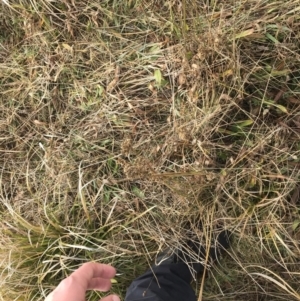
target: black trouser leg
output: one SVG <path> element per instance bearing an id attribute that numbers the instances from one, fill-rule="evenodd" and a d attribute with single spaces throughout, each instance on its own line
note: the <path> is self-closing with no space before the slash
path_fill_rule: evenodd
<path id="1" fill-rule="evenodd" d="M 188 266 L 184 263 L 172 263 L 168 264 L 164 264 L 157 266 L 155 266 L 144 274 L 133 281 L 129 287 L 126 294 L 125 301 L 190 301 L 196 301 L 195 293 L 190 284 L 192 276 Z"/>
<path id="2" fill-rule="evenodd" d="M 177 255 L 173 254 L 173 257 L 168 258 L 177 261 L 173 262 L 167 263 L 168 257 L 164 257 L 167 259 L 162 264 L 154 266 L 141 276 L 134 280 L 129 287 L 124 301 L 196 301 L 195 293 L 190 284 L 192 279 L 192 274 L 188 265 L 184 263 L 184 261 L 189 262 L 196 274 L 202 273 L 204 269 L 203 265 L 197 262 L 190 257 L 189 252 L 184 253 L 180 251 Z M 223 231 L 218 236 L 216 246 L 209 248 L 209 258 L 211 262 L 215 261 L 220 253 L 225 249 L 229 247 L 229 231 Z M 188 244 L 189 248 L 194 251 L 196 257 L 205 258 L 206 250 L 199 242 L 189 241 Z"/>

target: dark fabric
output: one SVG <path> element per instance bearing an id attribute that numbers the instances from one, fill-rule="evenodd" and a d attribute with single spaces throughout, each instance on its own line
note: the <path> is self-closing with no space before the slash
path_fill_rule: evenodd
<path id="1" fill-rule="evenodd" d="M 184 263 L 171 263 L 169 264 L 162 264 L 146 271 L 146 273 L 134 280 L 128 289 L 126 294 L 125 301 L 196 301 L 195 293 L 190 284 L 192 279 L 192 275 L 188 266 Z"/>
<path id="2" fill-rule="evenodd" d="M 163 252 L 159 257 L 159 261 L 163 261 L 160 265 L 155 265 L 144 274 L 133 281 L 127 291 L 125 301 L 196 301 L 195 293 L 190 284 L 192 280 L 192 274 L 200 274 L 203 270 L 203 265 L 194 260 L 193 257 L 199 258 L 205 258 L 206 249 L 197 241 L 189 240 L 183 248 L 174 253 L 170 256 L 167 252 Z M 229 247 L 229 231 L 222 231 L 219 235 L 215 246 L 209 249 L 209 262 L 215 262 L 224 249 Z M 193 269 L 192 273 L 187 265 L 183 262 L 188 262 Z"/>

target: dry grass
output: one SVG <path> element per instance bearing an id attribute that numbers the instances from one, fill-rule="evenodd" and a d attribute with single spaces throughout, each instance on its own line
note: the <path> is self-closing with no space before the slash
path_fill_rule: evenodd
<path id="1" fill-rule="evenodd" d="M 65 276 L 86 260 L 94 260 L 115 265 L 122 274 L 113 290 L 122 295 L 130 281 L 147 267 L 157 252 L 168 245 L 175 245 L 188 234 L 187 221 L 195 228 L 200 219 L 206 230 L 196 234 L 208 245 L 220 225 L 232 231 L 234 239 L 231 249 L 205 280 L 203 290 L 196 284 L 200 300 L 300 300 L 299 283 L 299 223 L 300 95 L 299 0 L 254 0 L 204 1 L 190 0 L 148 1 L 140 0 L 4 1 L 0 2 L 0 163 L 1 168 L 0 205 L 1 225 L 0 240 L 1 300 L 41 300 Z M 98 296 L 92 292 L 88 300 L 97 300 Z"/>

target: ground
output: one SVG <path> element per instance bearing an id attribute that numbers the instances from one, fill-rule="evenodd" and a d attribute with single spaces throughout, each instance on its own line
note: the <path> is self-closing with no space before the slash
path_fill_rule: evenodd
<path id="1" fill-rule="evenodd" d="M 93 260 L 114 265 L 120 274 L 113 285 L 113 292 L 123 296 L 130 281 L 146 269 L 159 251 L 169 246 L 175 247 L 192 232 L 208 247 L 214 243 L 214 237 L 224 228 L 232 232 L 232 245 L 219 263 L 207 268 L 206 277 L 193 283 L 199 300 L 300 300 L 298 262 L 299 258 L 300 218 L 299 210 L 300 122 L 300 6 L 299 0 L 165 0 L 74 0 L 68 1 L 0 0 L 0 271 L 0 298 L 6 301 L 43 300 L 60 280 L 86 261 Z M 86 300 L 97 300 L 103 295 L 91 291 Z"/>

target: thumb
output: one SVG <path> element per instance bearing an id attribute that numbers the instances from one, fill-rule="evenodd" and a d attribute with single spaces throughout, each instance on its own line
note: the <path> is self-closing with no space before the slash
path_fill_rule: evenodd
<path id="1" fill-rule="evenodd" d="M 106 297 L 98 301 L 120 301 L 120 298 L 116 295 L 110 295 Z"/>

